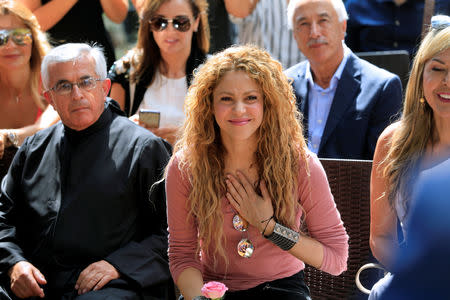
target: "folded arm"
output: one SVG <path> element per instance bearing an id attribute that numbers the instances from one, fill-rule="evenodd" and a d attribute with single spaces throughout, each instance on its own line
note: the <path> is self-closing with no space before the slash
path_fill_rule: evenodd
<path id="1" fill-rule="evenodd" d="M 16 0 L 21 2 L 31 10 L 36 17 L 43 31 L 46 31 L 50 29 L 60 21 L 67 13 L 79 0 L 53 0 L 43 5 L 42 4 L 41 0 Z"/>
<path id="2" fill-rule="evenodd" d="M 3 155 L 4 149 L 5 148 L 12 146 L 7 136 L 11 132 L 17 135 L 19 145 L 21 145 L 25 139 L 25 138 L 34 134 L 40 130 L 47 128 L 56 123 L 60 119 L 58 113 L 49 104 L 45 110 L 35 123 L 21 128 L 13 129 L 8 129 L 0 130 L 0 159 Z"/>

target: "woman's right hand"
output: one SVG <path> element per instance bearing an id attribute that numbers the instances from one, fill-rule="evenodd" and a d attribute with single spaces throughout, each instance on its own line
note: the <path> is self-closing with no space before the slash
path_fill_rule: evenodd
<path id="1" fill-rule="evenodd" d="M 177 134 L 179 129 L 179 127 L 163 127 L 159 128 L 149 127 L 146 123 L 140 122 L 138 113 L 133 115 L 131 117 L 130 115 L 129 119 L 140 126 L 145 128 L 153 133 L 157 136 L 161 137 L 167 141 L 172 145 L 176 142 L 177 138 Z"/>
<path id="2" fill-rule="evenodd" d="M 267 189 L 266 184 L 262 179 L 259 183 L 261 193 L 261 197 L 256 191 L 255 188 L 243 172 L 237 170 L 236 174 L 227 174 L 226 178 L 227 190 L 226 197 L 230 203 L 239 214 L 252 225 L 256 227 L 262 233 L 266 227 L 266 222 L 271 222 L 273 228 L 276 224 L 272 222 L 270 217 L 274 215 L 274 211 L 271 198 Z M 271 233 L 272 227 L 268 233 Z"/>
<path id="3" fill-rule="evenodd" d="M 141 126 L 144 127 L 146 126 L 141 125 L 143 124 L 139 122 L 139 115 L 137 114 L 135 114 L 131 116 L 130 115 L 129 120 L 130 120 L 136 124 Z"/>

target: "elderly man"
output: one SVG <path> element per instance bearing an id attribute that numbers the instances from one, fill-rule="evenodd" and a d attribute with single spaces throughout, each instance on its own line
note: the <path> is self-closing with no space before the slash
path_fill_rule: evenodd
<path id="1" fill-rule="evenodd" d="M 288 69 L 285 74 L 292 79 L 297 99 L 298 106 L 304 116 L 304 127 L 307 133 L 308 147 L 320 157 L 337 158 L 372 159 L 377 139 L 382 130 L 388 125 L 401 108 L 402 94 L 400 79 L 395 75 L 377 67 L 357 57 L 343 42 L 346 30 L 346 21 L 348 17 L 342 0 L 290 0 L 288 7 L 288 22 L 293 29 L 295 39 L 300 50 L 308 59 Z"/>
<path id="2" fill-rule="evenodd" d="M 170 280 L 167 256 L 167 227 L 164 189 L 157 183 L 170 156 L 170 146 L 159 138 L 125 118 L 115 102 L 106 99 L 111 83 L 106 77 L 106 61 L 100 49 L 83 44 L 66 44 L 53 49 L 44 59 L 42 65 L 42 75 L 46 98 L 60 115 L 61 122 L 26 139 L 16 155 L 10 169 L 1 186 L 0 205 L 0 270 L 3 281 L 4 294 L 8 293 L 11 298 L 43 297 L 50 299 L 167 299 Z"/>

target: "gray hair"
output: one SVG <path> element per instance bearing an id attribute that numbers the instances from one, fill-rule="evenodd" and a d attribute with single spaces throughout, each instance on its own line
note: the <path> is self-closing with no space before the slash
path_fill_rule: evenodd
<path id="1" fill-rule="evenodd" d="M 331 2 L 338 16 L 339 23 L 345 20 L 348 20 L 348 15 L 344 4 L 342 0 L 331 0 Z M 290 0 L 287 9 L 288 27 L 289 29 L 293 29 L 293 19 L 295 10 L 297 5 L 300 0 Z"/>
<path id="2" fill-rule="evenodd" d="M 107 73 L 106 61 L 103 52 L 102 48 L 97 46 L 91 46 L 87 44 L 81 43 L 68 43 L 56 47 L 50 50 L 43 60 L 41 66 L 41 72 L 43 85 L 46 90 L 50 88 L 49 85 L 50 78 L 48 70 L 49 65 L 56 63 L 75 61 L 85 55 L 91 56 L 95 62 L 95 70 L 100 79 L 106 79 Z"/>

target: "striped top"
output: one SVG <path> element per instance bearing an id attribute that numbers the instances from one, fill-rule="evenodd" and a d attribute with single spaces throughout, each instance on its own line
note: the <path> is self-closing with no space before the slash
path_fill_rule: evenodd
<path id="1" fill-rule="evenodd" d="M 286 12 L 287 8 L 287 0 L 259 0 L 254 10 L 250 15 L 243 19 L 235 17 L 230 14 L 230 20 L 236 25 L 238 33 L 236 43 L 241 44 L 251 43 L 266 49 L 274 58 L 280 61 L 285 69 L 286 69 L 306 59 L 298 48 L 292 30 L 288 29 Z"/>

